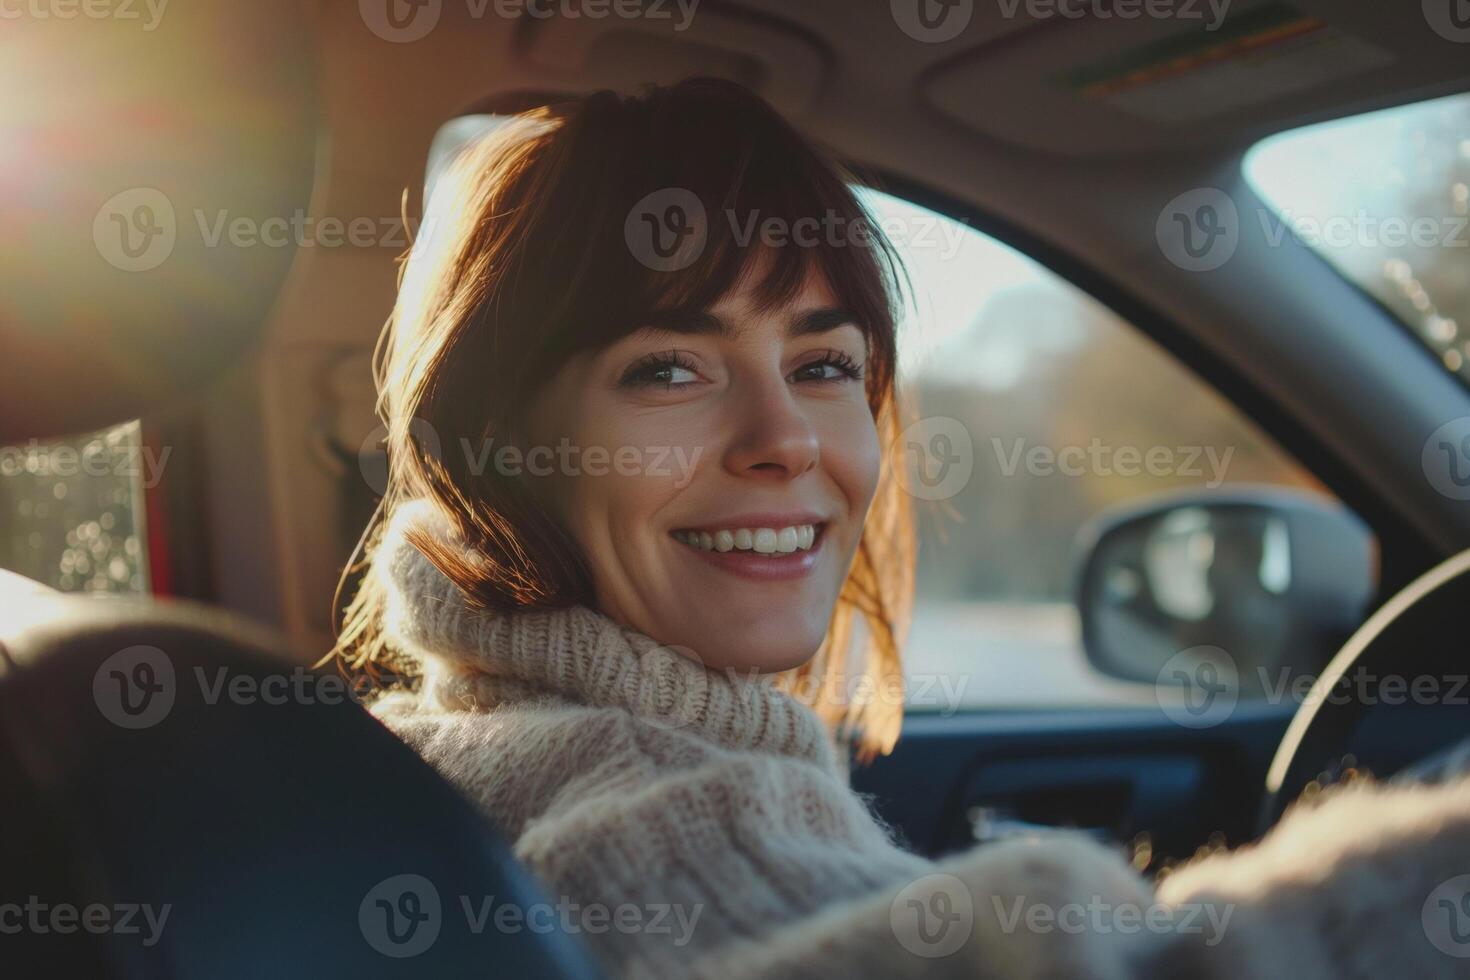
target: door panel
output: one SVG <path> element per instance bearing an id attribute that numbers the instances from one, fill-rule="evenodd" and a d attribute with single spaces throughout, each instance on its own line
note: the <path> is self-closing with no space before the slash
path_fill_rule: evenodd
<path id="1" fill-rule="evenodd" d="M 1209 729 L 1185 729 L 1158 708 L 974 712 L 945 717 L 910 714 L 895 752 L 853 772 L 852 787 L 871 796 L 875 811 L 918 853 L 936 857 L 1031 825 L 1074 826 L 1093 831 L 1102 839 L 1126 843 L 1145 833 L 1154 859 L 1187 857 L 1217 833 L 1231 846 L 1251 840 L 1267 767 L 1297 705 L 1288 703 L 1241 702 L 1227 720 Z M 1348 749 L 1364 769 L 1385 776 L 1462 736 L 1464 717 L 1427 704 L 1375 708 Z"/>

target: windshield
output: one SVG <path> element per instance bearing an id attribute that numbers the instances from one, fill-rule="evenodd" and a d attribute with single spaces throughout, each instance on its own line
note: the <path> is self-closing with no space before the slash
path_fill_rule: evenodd
<path id="1" fill-rule="evenodd" d="M 1367 114 L 1277 135 L 1258 144 L 1246 158 L 1246 176 L 1276 213 L 1264 229 L 1268 235 L 1294 234 L 1396 314 L 1463 381 L 1470 385 L 1470 180 L 1470 93 Z"/>

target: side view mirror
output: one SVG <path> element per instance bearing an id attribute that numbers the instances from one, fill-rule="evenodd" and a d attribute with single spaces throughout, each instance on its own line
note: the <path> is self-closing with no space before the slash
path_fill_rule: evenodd
<path id="1" fill-rule="evenodd" d="M 1203 659 L 1227 654 L 1238 674 L 1241 694 L 1261 693 L 1284 671 L 1318 671 L 1366 616 L 1377 586 L 1377 546 L 1367 526 L 1341 506 L 1311 494 L 1275 488 L 1251 487 L 1226 491 L 1170 493 L 1127 508 L 1106 511 L 1080 532 L 1077 600 L 1085 651 L 1094 667 L 1113 677 L 1156 684 L 1172 658 L 1191 649 L 1211 651 Z"/>

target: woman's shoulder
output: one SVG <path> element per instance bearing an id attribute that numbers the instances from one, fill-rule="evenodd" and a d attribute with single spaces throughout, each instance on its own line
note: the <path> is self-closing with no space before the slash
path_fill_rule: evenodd
<path id="1" fill-rule="evenodd" d="M 590 705 L 550 694 L 522 699 L 487 710 L 447 710 L 427 705 L 416 695 L 403 693 L 384 696 L 368 707 L 372 714 L 472 799 L 480 803 L 506 832 L 514 835 L 532 819 L 563 809 L 572 803 L 640 792 L 643 787 L 677 772 L 698 770 L 731 753 L 674 727 L 658 726 L 619 707 Z"/>

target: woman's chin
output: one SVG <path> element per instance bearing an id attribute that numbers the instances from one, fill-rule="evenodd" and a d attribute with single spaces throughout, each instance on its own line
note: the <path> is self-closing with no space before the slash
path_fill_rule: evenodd
<path id="1" fill-rule="evenodd" d="M 817 651 L 824 637 L 827 624 L 825 620 L 814 626 L 804 621 L 783 622 L 764 617 L 757 623 L 748 619 L 721 625 L 706 618 L 686 633 L 690 640 L 681 644 L 694 652 L 698 661 L 708 668 L 742 674 L 768 674 L 793 669 L 808 661 Z"/>

